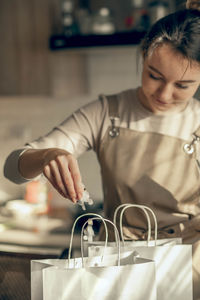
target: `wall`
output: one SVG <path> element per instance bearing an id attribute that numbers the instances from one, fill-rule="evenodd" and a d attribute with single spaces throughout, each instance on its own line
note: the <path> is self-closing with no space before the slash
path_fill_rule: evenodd
<path id="1" fill-rule="evenodd" d="M 91 94 L 96 94 L 104 92 L 109 93 L 120 91 L 124 89 L 137 86 L 140 82 L 140 76 L 141 68 L 139 60 L 140 57 L 139 48 L 135 46 L 136 47 L 121 47 L 115 48 L 99 49 L 95 51 L 91 51 L 87 57 L 88 67 L 88 89 Z"/>

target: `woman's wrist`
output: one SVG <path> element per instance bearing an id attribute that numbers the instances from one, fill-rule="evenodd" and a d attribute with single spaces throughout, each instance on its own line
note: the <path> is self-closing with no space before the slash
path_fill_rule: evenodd
<path id="1" fill-rule="evenodd" d="M 18 165 L 19 172 L 24 178 L 31 179 L 38 176 L 39 175 L 43 172 L 44 166 L 44 160 L 46 149 L 38 150 L 40 149 L 29 149 L 23 153 L 22 154 L 19 158 Z"/>

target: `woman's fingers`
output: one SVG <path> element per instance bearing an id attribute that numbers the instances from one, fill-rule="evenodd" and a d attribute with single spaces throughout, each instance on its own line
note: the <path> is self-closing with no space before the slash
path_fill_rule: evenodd
<path id="1" fill-rule="evenodd" d="M 59 166 L 59 168 L 63 182 L 68 193 L 73 202 L 76 202 L 77 198 L 78 200 L 81 195 L 82 189 L 81 177 L 77 162 L 75 158 L 70 154 L 66 155 L 58 156 L 56 160 Z M 76 174 L 77 176 L 75 177 L 72 175 Z"/>
<path id="2" fill-rule="evenodd" d="M 63 151 L 60 155 L 56 155 L 55 159 L 50 160 L 46 166 L 44 168 L 43 172 L 46 177 L 54 187 L 62 196 L 69 198 L 75 203 L 77 199 L 81 199 L 83 194 L 83 186 L 80 172 L 77 161 L 73 155 L 69 154 L 63 154 Z"/>
<path id="3" fill-rule="evenodd" d="M 66 186 L 64 180 L 63 182 L 63 177 L 61 171 L 60 173 L 60 169 L 56 161 L 55 160 L 51 160 L 49 164 L 53 177 L 55 181 L 56 186 L 64 193 L 65 197 L 68 197 L 70 195 L 70 197 L 73 201 L 74 203 L 74 199 L 71 198 L 75 198 L 71 196 L 73 195 L 68 194 L 70 193 L 69 192 Z"/>
<path id="4" fill-rule="evenodd" d="M 84 187 L 82 183 L 82 180 L 77 160 L 73 157 L 72 158 L 69 162 L 69 170 L 70 170 L 74 185 L 74 188 L 76 192 L 77 196 L 77 197 L 79 200 L 81 199 L 83 195 L 83 191 Z"/>
<path id="5" fill-rule="evenodd" d="M 58 185 L 56 178 L 55 180 L 55 175 L 52 175 L 56 173 L 52 172 L 52 167 L 51 169 L 50 165 L 46 165 L 44 168 L 43 173 L 45 176 L 56 190 L 64 197 L 69 197 L 66 192 L 65 188 L 59 186 L 59 183 Z"/>

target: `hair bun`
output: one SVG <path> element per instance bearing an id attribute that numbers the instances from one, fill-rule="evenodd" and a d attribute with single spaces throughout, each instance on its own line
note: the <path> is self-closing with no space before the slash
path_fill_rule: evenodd
<path id="1" fill-rule="evenodd" d="M 199 10 L 200 12 L 200 1 L 198 0 L 187 0 L 186 4 L 186 8 L 189 9 Z"/>

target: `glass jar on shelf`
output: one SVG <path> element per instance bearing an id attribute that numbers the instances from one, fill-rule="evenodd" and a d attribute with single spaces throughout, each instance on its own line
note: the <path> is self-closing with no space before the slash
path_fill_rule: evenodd
<path id="1" fill-rule="evenodd" d="M 165 16 L 169 14 L 170 13 L 170 9 L 168 1 L 163 0 L 161 1 L 154 0 L 150 2 L 148 8 L 150 20 L 150 25 L 153 25 L 156 21 Z"/>
<path id="2" fill-rule="evenodd" d="M 134 30 L 141 31 L 145 31 L 148 29 L 149 25 L 149 16 L 147 8 L 146 1 L 144 0 L 132 0 L 131 3 L 131 13 L 126 17 L 125 22 L 125 23 L 127 30 Z"/>
<path id="3" fill-rule="evenodd" d="M 93 14 L 91 21 L 91 33 L 94 34 L 113 34 L 115 31 L 115 25 L 111 13 L 110 9 L 106 7 L 101 7 L 97 12 Z"/>
<path id="4" fill-rule="evenodd" d="M 77 23 L 75 17 L 74 9 L 74 5 L 72 0 L 61 0 L 61 8 L 62 20 L 63 34 L 68 37 L 79 34 L 79 31 Z"/>

